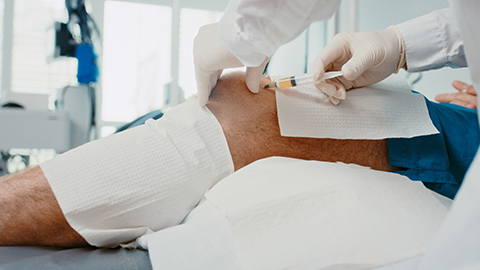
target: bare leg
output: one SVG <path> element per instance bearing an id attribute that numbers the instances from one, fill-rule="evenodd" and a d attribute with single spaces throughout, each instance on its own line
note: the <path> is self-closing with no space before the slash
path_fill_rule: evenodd
<path id="1" fill-rule="evenodd" d="M 71 247 L 76 246 L 85 246 L 89 244 L 75 231 L 69 226 L 40 167 L 37 166 L 24 172 L 10 176 L 6 176 L 0 183 L 0 245 L 34 245 L 57 246 Z"/>
<path id="2" fill-rule="evenodd" d="M 232 156 L 236 170 L 259 159 L 272 156 L 282 156 L 309 160 L 332 161 L 341 161 L 347 163 L 353 163 L 384 171 L 393 171 L 399 169 L 389 165 L 387 140 L 343 140 L 282 137 L 279 128 L 276 107 L 275 95 L 273 91 L 263 89 L 257 94 L 250 93 L 245 86 L 243 73 L 234 73 L 222 77 L 213 91 L 207 106 L 217 118 L 223 128 Z M 267 78 L 263 78 L 262 83 L 266 84 L 271 81 Z"/>
<path id="3" fill-rule="evenodd" d="M 219 121 L 225 134 L 236 170 L 262 158 L 273 156 L 282 156 L 312 160 L 331 161 L 342 161 L 348 163 L 354 163 L 385 171 L 396 170 L 388 164 L 387 142 L 383 140 L 333 140 L 302 138 L 289 138 L 280 136 L 276 112 L 276 106 L 274 92 L 261 89 L 259 94 L 251 94 L 246 88 L 244 81 L 244 74 L 238 73 L 223 77 L 218 83 L 207 106 Z M 45 245 L 71 247 L 76 246 L 84 246 L 88 244 L 78 233 L 69 226 L 40 167 L 36 167 L 22 173 L 5 177 L 0 182 L 0 245 Z M 265 78 L 263 83 L 268 83 L 269 79 Z"/>

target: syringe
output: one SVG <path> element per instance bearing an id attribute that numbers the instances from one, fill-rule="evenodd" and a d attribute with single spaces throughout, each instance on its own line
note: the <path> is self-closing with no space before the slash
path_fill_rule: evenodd
<path id="1" fill-rule="evenodd" d="M 302 85 L 311 84 L 315 83 L 314 82 L 313 75 L 311 74 L 303 74 L 301 75 L 293 76 L 280 79 L 278 82 L 273 82 L 264 86 L 263 88 L 277 88 L 284 89 Z M 326 72 L 322 80 L 331 79 L 339 76 L 343 76 L 341 71 L 334 71 L 332 72 Z"/>

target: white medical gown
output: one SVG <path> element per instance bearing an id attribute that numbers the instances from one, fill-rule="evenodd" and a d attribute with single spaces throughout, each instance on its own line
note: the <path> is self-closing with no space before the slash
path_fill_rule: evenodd
<path id="1" fill-rule="evenodd" d="M 440 10 L 398 25 L 396 26 L 404 36 L 408 71 L 419 71 L 440 68 L 445 66 L 456 67 L 464 67 L 468 65 L 474 89 L 480 90 L 480 1 L 449 0 L 451 8 Z M 430 249 L 419 264 L 419 269 L 480 269 L 480 229 L 478 225 L 480 221 L 480 157 L 478 153 L 472 164 L 456 197 L 450 211 L 436 235 Z"/>
<path id="2" fill-rule="evenodd" d="M 460 30 L 457 23 L 451 8 L 438 10 L 431 13 L 400 24 L 396 25 L 404 39 L 407 64 L 409 72 L 421 71 L 441 68 L 446 66 L 453 67 L 466 67 L 467 64 L 464 52 L 463 40 L 460 36 Z"/>
<path id="3" fill-rule="evenodd" d="M 279 46 L 295 38 L 307 28 L 313 21 L 325 20 L 331 17 L 338 8 L 341 0 L 231 0 L 228 5 L 222 18 L 219 25 L 219 35 L 224 41 L 228 49 L 246 66 L 258 66 L 264 61 L 265 57 L 270 57 Z"/>

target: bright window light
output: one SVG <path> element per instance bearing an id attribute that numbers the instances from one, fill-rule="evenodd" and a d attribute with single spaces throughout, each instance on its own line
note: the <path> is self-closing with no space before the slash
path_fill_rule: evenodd
<path id="1" fill-rule="evenodd" d="M 112 126 L 102 126 L 101 131 L 101 135 L 99 136 L 104 137 L 106 137 L 114 133 L 115 133 L 115 132 L 117 128 Z"/>
<path id="2" fill-rule="evenodd" d="M 171 7 L 115 1 L 106 1 L 105 5 L 103 57 L 102 87 L 103 91 L 102 115 L 103 121 L 115 121 L 124 122 L 133 120 L 139 116 L 161 107 L 163 100 L 163 86 L 171 80 L 171 43 L 172 11 Z"/>
<path id="3" fill-rule="evenodd" d="M 2 74 L 2 60 L 3 42 L 3 33 L 4 7 L 4 1 L 2 0 L 0 0 L 0 84 L 1 86 Z M 0 97 L 2 91 L 0 89 Z"/>
<path id="4" fill-rule="evenodd" d="M 186 97 L 193 95 L 197 92 L 195 78 L 193 59 L 193 41 L 198 32 L 199 28 L 203 25 L 211 23 L 218 22 L 223 14 L 223 12 L 203 10 L 182 8 L 180 12 L 180 41 L 179 64 L 179 85 L 185 93 Z"/>

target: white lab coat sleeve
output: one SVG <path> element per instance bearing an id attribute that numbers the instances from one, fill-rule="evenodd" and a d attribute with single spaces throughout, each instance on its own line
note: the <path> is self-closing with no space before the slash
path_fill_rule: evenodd
<path id="1" fill-rule="evenodd" d="M 463 42 L 460 36 L 460 31 L 452 11 L 450 8 L 445 8 L 400 24 L 396 25 L 404 38 L 407 67 L 409 72 L 414 72 L 441 68 L 447 66 L 455 68 L 467 66 L 464 50 Z"/>
<path id="2" fill-rule="evenodd" d="M 338 8 L 341 0 L 231 0 L 228 5 L 222 18 L 219 25 L 219 35 L 225 43 L 226 47 L 246 66 L 258 66 L 264 61 L 265 57 L 270 57 L 279 46 L 295 38 L 309 26 L 312 22 L 320 20 L 325 20 L 331 17 Z"/>

